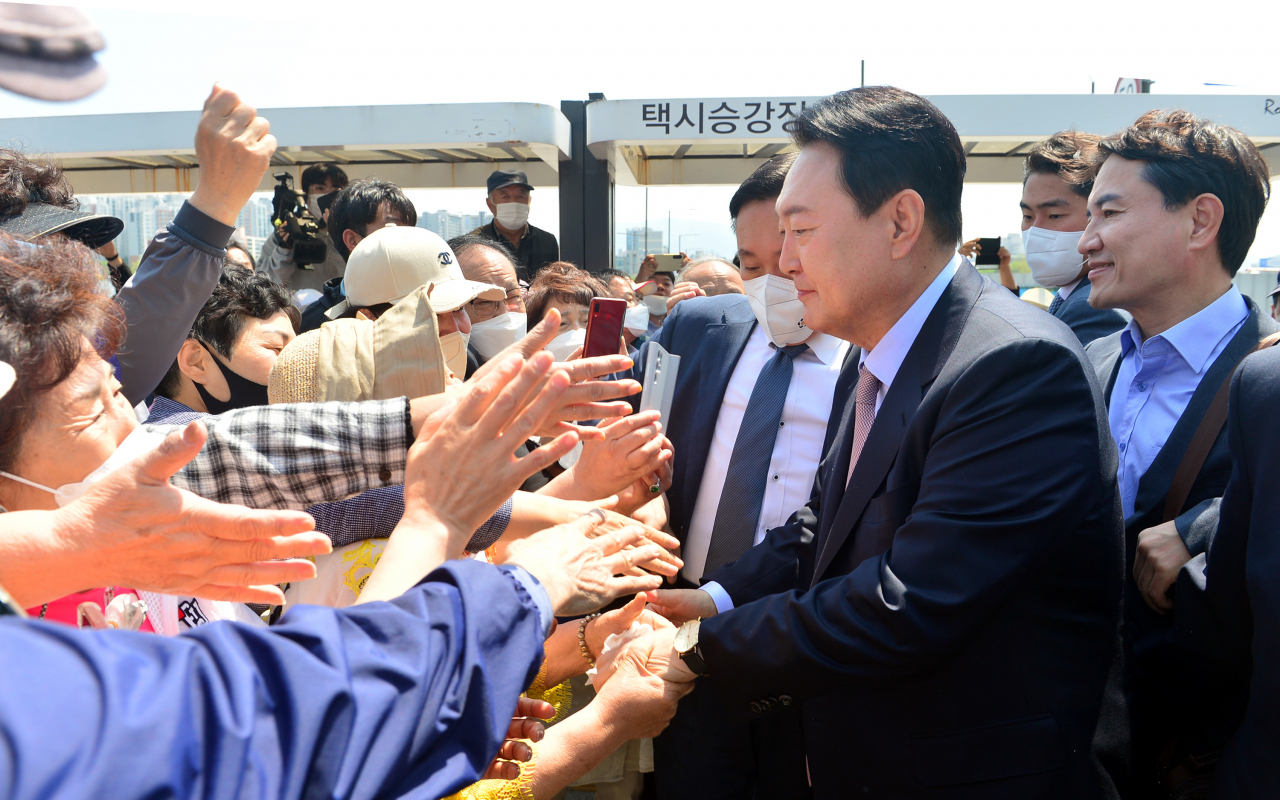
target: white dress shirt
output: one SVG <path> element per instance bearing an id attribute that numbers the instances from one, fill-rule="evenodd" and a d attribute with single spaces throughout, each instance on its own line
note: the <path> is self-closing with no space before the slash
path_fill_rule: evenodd
<path id="1" fill-rule="evenodd" d="M 1162 333 L 1144 341 L 1135 319 L 1121 333 L 1121 365 L 1110 397 L 1109 424 L 1119 452 L 1118 476 L 1125 519 L 1133 514 L 1140 480 L 1156 457 L 1187 407 L 1203 376 L 1239 330 L 1248 316 L 1248 307 L 1235 285 L 1205 308 Z"/>
<path id="2" fill-rule="evenodd" d="M 822 451 L 836 384 L 849 344 L 826 334 L 815 333 L 807 342 L 809 349 L 793 359 L 793 371 L 773 449 L 761 509 L 752 544 L 760 544 L 767 530 L 785 523 L 789 515 L 809 502 Z M 715 520 L 732 454 L 751 394 L 762 370 L 776 355 L 761 324 L 755 325 L 728 382 L 718 415 L 682 555 L 684 576 L 695 583 L 703 574 Z"/>
<path id="3" fill-rule="evenodd" d="M 885 335 L 872 351 L 862 351 L 861 361 L 881 383 L 876 402 L 877 413 L 897 372 L 916 339 L 923 325 L 943 292 L 954 277 L 964 258 L 957 253 L 912 305 Z M 709 582 L 700 588 L 712 596 L 720 613 L 731 610 L 734 606 L 729 594 L 717 582 Z M 777 522 L 771 523 L 768 527 L 774 527 L 782 523 L 796 510 L 808 502 L 810 487 L 806 487 L 805 495 L 799 504 L 789 507 Z M 817 460 L 822 457 L 820 452 L 814 456 L 814 470 L 809 475 L 810 485 L 816 475 Z M 699 575 L 706 551 L 704 545 L 699 566 Z M 756 544 L 763 540 L 762 532 L 758 530 Z M 820 449 L 826 430 L 817 440 Z M 687 573 L 690 552 L 685 554 Z M 774 461 L 776 465 L 778 452 L 775 447 Z M 832 391 L 827 400 L 828 409 L 831 402 Z M 702 489 L 706 488 L 706 474 Z M 699 504 L 704 500 L 700 493 Z M 789 393 L 788 404 L 793 399 Z"/>

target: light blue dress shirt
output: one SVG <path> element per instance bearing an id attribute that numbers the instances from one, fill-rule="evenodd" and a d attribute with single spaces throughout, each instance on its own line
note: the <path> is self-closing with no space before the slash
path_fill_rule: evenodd
<path id="1" fill-rule="evenodd" d="M 1166 331 L 1144 341 L 1135 319 L 1121 333 L 1121 365 L 1110 397 L 1109 424 L 1119 452 L 1118 478 L 1126 520 L 1133 514 L 1140 480 L 1155 459 L 1188 405 L 1204 374 L 1239 330 L 1248 316 L 1248 307 L 1235 285 L 1205 308 Z"/>

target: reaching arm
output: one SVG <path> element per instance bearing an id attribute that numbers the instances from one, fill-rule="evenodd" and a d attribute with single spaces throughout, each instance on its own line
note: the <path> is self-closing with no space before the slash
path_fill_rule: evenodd
<path id="1" fill-rule="evenodd" d="M 463 560 L 443 566 L 399 600 L 339 610 L 301 606 L 270 630 L 217 622 L 173 639 L 115 631 L 91 632 L 19 620 L 0 621 L 0 657 L 7 680 L 0 687 L 0 719 L 42 721 L 37 725 L 6 725 L 0 733 L 0 793 L 9 798 L 140 796 L 293 798 L 308 795 L 360 798 L 404 795 L 441 797 L 482 776 L 506 735 L 519 692 L 532 680 L 542 659 L 543 630 L 538 604 L 514 571 Z"/>
<path id="2" fill-rule="evenodd" d="M 126 312 L 127 336 L 119 352 L 120 380 L 130 404 L 138 404 L 156 387 L 173 362 L 196 317 L 218 282 L 225 257 L 225 248 L 240 211 L 252 195 L 269 166 L 277 141 L 269 132 L 269 123 L 234 93 L 216 85 L 205 103 L 195 137 L 195 150 L 201 166 L 201 180 L 172 223 L 154 239 L 142 259 L 137 272 L 116 297 Z"/>
<path id="3" fill-rule="evenodd" d="M 261 508 L 304 509 L 315 504 L 347 498 L 375 487 L 403 484 L 406 455 L 414 437 L 405 398 L 361 403 L 337 403 L 260 406 L 234 410 L 208 420 L 209 442 L 194 460 L 174 476 L 173 484 L 209 499 Z"/>

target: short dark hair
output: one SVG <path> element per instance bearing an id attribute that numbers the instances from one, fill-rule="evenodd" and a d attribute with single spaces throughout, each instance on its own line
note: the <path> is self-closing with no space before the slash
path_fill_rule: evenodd
<path id="1" fill-rule="evenodd" d="M 86 338 L 104 359 L 111 357 L 125 336 L 124 314 L 120 306 L 99 291 L 99 266 L 95 255 L 79 242 L 53 237 L 36 247 L 0 234 L 0 359 L 15 369 L 15 383 L 0 401 L 0 469 L 12 471 L 27 430 L 40 410 L 45 394 L 70 376 L 80 363 Z"/>
<path id="2" fill-rule="evenodd" d="M 742 208 L 751 202 L 776 200 L 780 195 L 787 175 L 798 153 L 794 152 L 774 155 L 753 172 L 739 187 L 730 200 L 729 207 L 731 225 L 736 231 L 736 221 Z"/>
<path id="3" fill-rule="evenodd" d="M 607 282 L 615 278 L 622 278 L 631 281 L 631 276 L 620 270 L 612 268 L 607 268 L 594 273 L 602 282 Z"/>
<path id="4" fill-rule="evenodd" d="M 910 188 L 924 200 L 926 223 L 938 244 L 951 247 L 960 241 L 962 228 L 961 197 L 967 165 L 963 145 L 952 123 L 928 100 L 895 87 L 875 86 L 842 91 L 808 107 L 795 122 L 792 138 L 800 148 L 821 142 L 835 147 L 842 157 L 842 182 L 860 214 L 869 217 L 894 195 Z"/>
<path id="5" fill-rule="evenodd" d="M 229 243 L 226 248 L 228 251 L 233 248 L 237 249 L 244 253 L 249 261 L 250 267 L 250 271 L 256 270 L 256 260 L 253 255 L 245 246 L 233 241 Z M 227 259 L 226 264 L 228 266 L 235 266 Z"/>
<path id="6" fill-rule="evenodd" d="M 497 252 L 511 262 L 513 268 L 517 266 L 517 257 L 512 248 L 505 242 L 492 240 L 476 234 L 467 233 L 450 239 L 447 243 L 458 259 L 463 258 L 464 254 L 476 248 L 486 248 Z"/>
<path id="7" fill-rule="evenodd" d="M 1054 175 L 1066 182 L 1075 193 L 1087 198 L 1092 188 L 1096 171 L 1089 167 L 1101 136 L 1070 130 L 1057 133 L 1033 146 L 1027 154 L 1024 164 L 1024 183 L 1033 174 L 1045 174 Z"/>
<path id="8" fill-rule="evenodd" d="M 196 317 L 189 336 L 229 360 L 250 318 L 265 320 L 282 311 L 287 312 L 293 308 L 288 291 L 263 274 L 249 272 L 237 267 L 224 268 L 218 283 Z M 159 395 L 173 399 L 180 389 L 182 375 L 175 360 L 155 391 Z"/>
<path id="9" fill-rule="evenodd" d="M 398 186 L 376 179 L 362 179 L 352 183 L 341 191 L 330 208 L 328 226 L 333 244 L 344 260 L 349 258 L 350 252 L 342 238 L 346 230 L 353 230 L 362 236 L 368 235 L 368 226 L 376 220 L 382 203 L 388 203 L 397 210 L 408 225 L 417 225 L 417 212 L 412 203 Z"/>
<path id="10" fill-rule="evenodd" d="M 16 151 L 9 149 L 0 149 L 0 219 L 8 219 L 19 216 L 24 213 L 29 203 L 42 203 L 71 210 L 79 210 L 79 203 L 74 197 L 74 190 L 66 178 L 60 165 L 55 162 L 34 160 Z"/>
<path id="11" fill-rule="evenodd" d="M 541 270 L 530 286 L 526 301 L 526 309 L 529 331 L 545 318 L 550 302 L 556 301 L 587 306 L 596 297 L 613 297 L 606 286 L 592 274 L 568 262 L 558 261 L 548 265 Z"/>
<path id="12" fill-rule="evenodd" d="M 300 179 L 301 188 L 304 193 L 308 193 L 309 188 L 314 185 L 330 183 L 335 190 L 346 188 L 349 182 L 347 174 L 340 167 L 334 164 L 313 164 L 305 169 L 302 173 Z"/>
<path id="13" fill-rule="evenodd" d="M 1205 120 L 1186 110 L 1150 110 L 1131 126 L 1101 140 L 1094 161 L 1095 172 L 1110 155 L 1145 162 L 1142 177 L 1161 192 L 1166 210 L 1180 208 L 1201 194 L 1213 194 L 1223 203 L 1224 214 L 1217 236 L 1218 251 L 1224 267 L 1233 278 L 1241 266 L 1253 242 L 1270 194 L 1269 169 L 1255 145 L 1240 131 Z"/>

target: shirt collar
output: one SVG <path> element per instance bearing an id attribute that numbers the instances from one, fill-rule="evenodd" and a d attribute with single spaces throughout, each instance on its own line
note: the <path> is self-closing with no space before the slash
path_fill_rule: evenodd
<path id="1" fill-rule="evenodd" d="M 148 421 L 154 424 L 164 424 L 163 419 L 179 414 L 190 414 L 196 412 L 184 404 L 158 394 L 149 409 Z"/>
<path id="2" fill-rule="evenodd" d="M 938 300 L 954 277 L 963 258 L 957 253 L 953 257 L 912 305 L 898 320 L 871 351 L 863 350 L 860 356 L 860 365 L 865 364 L 868 370 L 886 387 L 890 386 L 897 372 Z"/>
<path id="3" fill-rule="evenodd" d="M 1228 291 L 1203 309 L 1160 334 L 1153 336 L 1151 340 L 1162 339 L 1175 349 L 1197 375 L 1204 370 L 1210 357 L 1223 339 L 1233 331 L 1248 315 L 1249 309 L 1237 287 L 1233 284 Z M 1122 358 L 1142 342 L 1141 332 L 1135 318 L 1123 330 L 1121 337 Z"/>
<path id="4" fill-rule="evenodd" d="M 825 365 L 830 365 L 840 354 L 842 348 L 846 343 L 842 340 L 828 334 L 820 333 L 815 333 L 806 343 L 813 354 Z"/>
<path id="5" fill-rule="evenodd" d="M 1058 296 L 1062 298 L 1064 302 L 1079 285 L 1084 279 L 1082 278 L 1077 278 L 1076 280 L 1066 285 L 1059 288 Z"/>

